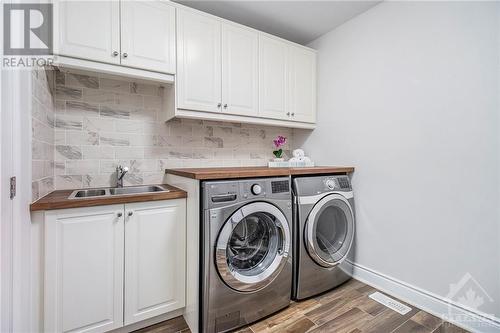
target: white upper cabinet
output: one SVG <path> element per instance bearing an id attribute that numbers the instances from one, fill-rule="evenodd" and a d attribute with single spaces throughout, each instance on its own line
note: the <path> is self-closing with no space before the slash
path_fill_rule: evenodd
<path id="1" fill-rule="evenodd" d="M 77 1 L 55 0 L 55 54 L 69 57 L 98 62 L 115 64 L 163 73 L 175 73 L 176 54 L 175 49 L 175 7 L 166 1 Z"/>
<path id="2" fill-rule="evenodd" d="M 316 119 L 316 52 L 299 46 L 289 45 L 288 64 L 288 101 L 287 103 L 290 114 L 291 120 L 296 121 L 314 123 Z"/>
<path id="3" fill-rule="evenodd" d="M 104 332 L 123 326 L 123 292 L 124 230 L 123 205 L 108 206 L 50 211 L 45 213 L 45 249 L 44 332 Z"/>
<path id="4" fill-rule="evenodd" d="M 171 73 L 175 73 L 175 7 L 163 1 L 121 1 L 121 35 L 122 65 L 160 72 Z"/>
<path id="5" fill-rule="evenodd" d="M 206 15 L 195 13 L 188 10 L 177 9 L 177 72 L 176 83 L 178 108 L 183 109 L 213 112 L 220 112 L 222 107 L 221 96 L 221 23 L 219 20 Z"/>
<path id="6" fill-rule="evenodd" d="M 228 23 L 224 23 L 222 27 L 222 95 L 223 111 L 232 114 L 252 116 L 258 116 L 258 105 L 259 101 L 258 82 L 258 48 L 259 46 L 258 33 L 250 29 Z"/>
<path id="7" fill-rule="evenodd" d="M 120 6 L 120 2 L 116 1 L 65 1 L 59 0 L 54 2 L 55 24 L 55 34 L 54 38 L 55 46 L 54 50 L 57 54 L 66 56 L 116 64 L 120 64 L 120 33 L 119 28 Z"/>
<path id="8" fill-rule="evenodd" d="M 288 67 L 287 63 L 288 49 L 288 44 L 278 39 L 261 34 L 259 46 L 259 80 L 260 102 L 259 115 L 262 117 L 272 118 L 284 120 L 288 120 L 290 112 L 287 109 L 287 85 Z"/>
<path id="9" fill-rule="evenodd" d="M 125 325 L 130 324 L 184 307 L 185 301 L 186 222 L 186 213 L 185 198 L 173 200 L 125 204 L 125 245 Z"/>

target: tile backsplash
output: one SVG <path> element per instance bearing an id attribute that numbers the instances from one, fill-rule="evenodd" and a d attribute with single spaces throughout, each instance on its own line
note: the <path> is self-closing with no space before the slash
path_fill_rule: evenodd
<path id="1" fill-rule="evenodd" d="M 32 153 L 32 200 L 34 201 L 54 190 L 54 125 L 55 121 L 53 100 L 50 92 L 49 83 L 50 78 L 43 69 L 36 69 L 31 72 L 31 90 L 32 94 L 31 105 L 32 139 L 31 143 Z"/>
<path id="2" fill-rule="evenodd" d="M 54 146 L 55 189 L 68 189 L 88 187 L 114 186 L 116 182 L 115 170 L 117 165 L 127 166 L 130 170 L 124 179 L 124 185 L 163 183 L 164 169 L 175 167 L 244 166 L 266 165 L 272 154 L 272 139 L 277 135 L 284 135 L 292 141 L 292 129 L 243 124 L 181 119 L 176 119 L 166 122 L 161 120 L 163 89 L 160 85 L 132 81 L 121 77 L 115 77 L 88 72 L 64 71 L 56 71 L 54 76 L 53 103 L 53 112 L 55 116 L 53 138 L 48 134 L 47 143 Z M 285 152 L 290 149 L 286 145 Z"/>

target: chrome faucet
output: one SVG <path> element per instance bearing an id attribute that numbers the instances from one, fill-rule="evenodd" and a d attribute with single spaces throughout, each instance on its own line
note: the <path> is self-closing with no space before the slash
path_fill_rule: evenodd
<path id="1" fill-rule="evenodd" d="M 116 186 L 119 187 L 123 187 L 123 179 L 125 175 L 129 170 L 129 168 L 128 167 L 124 167 L 120 165 L 116 167 L 117 178 L 117 182 Z"/>

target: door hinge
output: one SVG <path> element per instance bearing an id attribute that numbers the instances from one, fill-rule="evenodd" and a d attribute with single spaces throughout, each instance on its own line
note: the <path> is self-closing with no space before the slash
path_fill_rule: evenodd
<path id="1" fill-rule="evenodd" d="M 10 180 L 10 199 L 12 200 L 16 195 L 16 177 L 11 177 Z"/>

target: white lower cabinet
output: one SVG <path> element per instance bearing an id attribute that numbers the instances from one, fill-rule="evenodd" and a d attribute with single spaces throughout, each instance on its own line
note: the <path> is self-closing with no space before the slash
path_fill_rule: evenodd
<path id="1" fill-rule="evenodd" d="M 184 307 L 185 303 L 185 247 L 186 227 L 185 222 L 186 216 L 185 199 L 129 204 L 125 206 L 126 219 L 125 226 L 125 299 L 125 325 L 130 324 Z"/>
<path id="2" fill-rule="evenodd" d="M 186 214 L 185 199 L 175 199 L 162 201 L 45 211 L 45 274 L 44 297 L 44 332 L 104 332 L 185 307 L 185 242 Z"/>
<path id="3" fill-rule="evenodd" d="M 123 205 L 106 206 L 48 211 L 45 215 L 45 275 L 44 306 L 44 332 L 102 332 L 121 327 L 123 323 L 123 291 L 124 233 Z"/>

